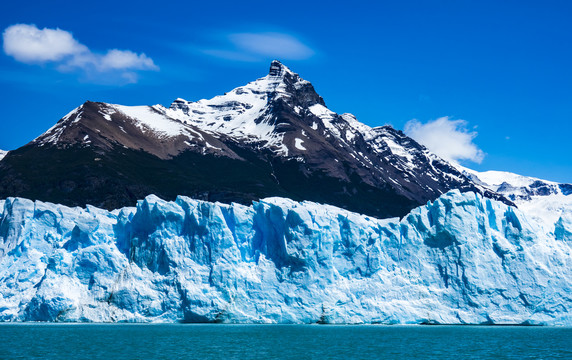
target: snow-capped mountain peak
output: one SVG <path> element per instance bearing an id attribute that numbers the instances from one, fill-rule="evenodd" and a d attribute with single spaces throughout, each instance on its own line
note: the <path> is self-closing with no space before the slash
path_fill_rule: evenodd
<path id="1" fill-rule="evenodd" d="M 285 75 L 294 76 L 298 76 L 298 75 L 291 71 L 288 67 L 284 65 L 279 61 L 277 60 L 273 60 L 270 66 L 269 75 L 269 76 L 276 77 L 284 77 Z"/>
<path id="2" fill-rule="evenodd" d="M 289 155 L 289 149 L 284 143 L 283 124 L 276 120 L 272 113 L 273 108 L 285 103 L 291 106 L 293 111 L 299 115 L 304 111 L 317 104 L 324 106 L 324 101 L 315 91 L 311 83 L 303 79 L 280 62 L 276 60 L 271 63 L 268 75 L 216 97 L 193 102 L 178 98 L 167 109 L 156 105 L 155 109 L 169 117 L 180 121 L 185 124 L 192 124 L 209 133 L 226 135 L 247 142 L 260 142 L 285 156 Z"/>
<path id="3" fill-rule="evenodd" d="M 0 161 L 7 155 L 8 151 L 2 150 L 0 150 Z"/>
<path id="4" fill-rule="evenodd" d="M 297 128 L 311 116 L 310 130 L 324 129 L 320 136 L 342 137 L 351 133 L 352 138 L 362 128 L 370 128 L 358 122 L 352 115 L 345 114 L 341 117 L 326 108 L 324 101 L 316 92 L 311 83 L 303 79 L 276 59 L 271 64 L 267 75 L 254 81 L 211 99 L 204 99 L 192 102 L 179 97 L 167 108 L 161 105 L 147 106 L 128 106 L 88 102 L 73 110 L 65 116 L 56 124 L 33 142 L 42 146 L 48 144 L 63 147 L 73 144 L 94 145 L 94 137 L 99 140 L 103 137 L 116 143 L 126 145 L 122 138 L 131 133 L 135 136 L 151 137 L 157 139 L 180 138 L 181 145 L 170 151 L 149 151 L 159 156 L 172 156 L 191 147 L 198 141 L 206 151 L 217 153 L 216 149 L 224 150 L 217 141 L 206 141 L 205 136 L 217 139 L 226 138 L 238 142 L 268 149 L 281 156 L 290 157 L 306 149 L 301 143 L 306 142 L 304 130 L 285 139 L 285 133 Z M 346 120 L 341 124 L 331 124 L 334 118 Z M 342 135 L 339 130 L 340 126 L 350 129 Z M 137 128 L 142 134 L 127 130 L 132 127 Z M 115 130 L 109 129 L 110 124 L 115 124 Z M 345 121 L 352 122 L 349 128 Z M 98 134 L 90 134 L 92 130 Z M 109 148 L 107 141 L 105 147 Z"/>
<path id="5" fill-rule="evenodd" d="M 36 197 L 31 188 L 48 195 L 43 200 L 75 205 L 89 203 L 109 208 L 124 206 L 151 193 L 168 198 L 181 194 L 214 201 L 233 201 L 245 203 L 269 196 L 281 196 L 327 203 L 379 217 L 404 215 L 415 206 L 425 203 L 452 189 L 476 192 L 499 199 L 494 193 L 483 191 L 449 164 L 401 132 L 388 126 L 373 128 L 361 123 L 351 114 L 338 114 L 330 110 L 311 84 L 278 61 L 272 61 L 267 75 L 216 97 L 194 101 L 178 98 L 169 106 L 128 106 L 88 102 L 73 110 L 48 131 L 25 147 L 17 161 L 28 161 L 30 169 L 37 168 L 37 157 L 49 153 L 52 158 L 61 157 L 67 159 L 72 148 L 75 157 L 81 151 L 86 166 L 69 169 L 62 159 L 63 168 L 51 167 L 43 170 L 52 174 L 54 186 L 44 182 L 36 185 L 36 175 L 29 173 L 29 184 L 18 183 L 18 191 L 13 190 L 13 178 L 23 176 L 14 169 L 22 168 L 22 164 L 4 164 L 4 177 L 0 176 L 0 195 Z M 149 163 L 153 163 L 157 174 L 149 173 Z M 165 172 L 170 173 L 170 178 L 155 179 Z M 76 188 L 80 190 L 72 201 L 68 201 Z M 54 187 L 64 187 L 61 193 L 52 191 Z M 68 175 L 73 176 L 73 180 L 60 180 Z M 94 192 L 93 187 L 102 188 L 101 193 Z M 116 183 L 110 193 L 109 183 Z"/>

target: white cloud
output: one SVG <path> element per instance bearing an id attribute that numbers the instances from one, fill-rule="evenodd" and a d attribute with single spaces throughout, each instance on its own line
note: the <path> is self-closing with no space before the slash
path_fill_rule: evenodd
<path id="1" fill-rule="evenodd" d="M 431 151 L 449 161 L 458 162 L 462 160 L 469 160 L 478 163 L 482 161 L 485 155 L 483 151 L 476 146 L 473 142 L 478 133 L 466 130 L 467 122 L 464 120 L 452 120 L 448 117 L 442 117 L 432 121 L 422 123 L 416 120 L 411 120 L 405 124 L 405 133 L 417 141 L 425 146 Z"/>
<path id="2" fill-rule="evenodd" d="M 266 60 L 269 58 L 278 58 L 282 60 L 301 60 L 309 58 L 316 53 L 309 47 L 293 36 L 287 34 L 274 32 L 262 32 L 260 33 L 236 33 L 228 34 L 225 40 L 229 42 L 223 48 L 213 49 L 204 49 L 203 53 L 213 56 L 230 60 L 249 62 Z"/>
<path id="3" fill-rule="evenodd" d="M 296 60 L 305 59 L 311 57 L 314 53 L 314 51 L 294 37 L 286 34 L 268 32 L 270 33 L 238 33 L 229 35 L 229 40 L 238 48 L 250 53 L 257 54 L 285 59 Z"/>
<path id="4" fill-rule="evenodd" d="M 75 40 L 71 33 L 58 29 L 50 29 L 46 28 L 41 30 L 34 25 L 20 24 L 9 26 L 3 33 L 3 47 L 6 54 L 13 57 L 17 60 L 26 63 L 42 63 L 50 61 L 59 61 L 68 56 L 89 51 L 86 47 Z"/>
<path id="5" fill-rule="evenodd" d="M 261 60 L 259 56 L 255 56 L 251 54 L 246 54 L 235 50 L 213 49 L 202 49 L 201 52 L 208 55 L 219 58 L 229 60 L 245 62 L 257 62 Z"/>
<path id="6" fill-rule="evenodd" d="M 34 25 L 22 24 L 18 24 L 7 27 L 3 33 L 3 48 L 5 53 L 18 61 L 29 64 L 37 64 L 54 63 L 58 71 L 67 72 L 81 70 L 91 74 L 98 73 L 119 72 L 120 78 L 127 79 L 132 83 L 136 77 L 132 71 L 139 70 L 158 70 L 152 59 L 142 53 L 138 54 L 129 50 L 112 49 L 103 54 L 95 53 L 75 39 L 71 33 L 60 29 L 38 28 Z"/>
<path id="7" fill-rule="evenodd" d="M 123 69 L 146 70 L 153 70 L 158 69 L 151 58 L 148 57 L 144 54 L 137 54 L 128 50 L 125 51 L 114 49 L 108 51 L 100 60 L 98 64 L 102 70 L 115 69 Z"/>

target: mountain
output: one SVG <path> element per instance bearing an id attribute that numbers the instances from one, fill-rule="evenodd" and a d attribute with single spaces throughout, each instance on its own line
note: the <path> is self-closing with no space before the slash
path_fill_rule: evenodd
<path id="1" fill-rule="evenodd" d="M 519 208 L 530 216 L 546 224 L 552 224 L 564 213 L 568 212 L 572 213 L 572 184 L 554 182 L 507 172 L 499 171 L 493 171 L 479 172 L 457 165 L 455 167 L 475 183 L 496 193 L 500 194 L 514 202 Z"/>
<path id="2" fill-rule="evenodd" d="M 547 230 L 518 209 L 473 193 L 454 190 L 425 205 L 415 209 L 402 219 L 379 220 L 330 206 L 279 198 L 270 198 L 245 206 L 237 204 L 227 205 L 179 197 L 171 203 L 150 195 L 133 207 L 110 212 L 93 207 L 74 208 L 17 198 L 0 201 L 0 321 L 95 321 L 285 323 L 486 324 L 572 325 L 572 251 L 572 212 L 568 212 Z"/>
<path id="3" fill-rule="evenodd" d="M 447 162 L 437 157 L 415 141 L 389 126 L 371 128 L 359 122 L 350 114 L 337 114 L 329 110 L 310 82 L 303 79 L 278 61 L 273 61 L 266 76 L 212 99 L 192 102 L 177 98 L 168 108 L 161 106 L 128 106 L 87 102 L 69 113 L 50 129 L 30 143 L 9 153 L 0 163 L 0 197 L 17 196 L 75 206 L 93 205 L 107 209 L 129 206 L 150 193 L 171 201 L 181 194 L 203 200 L 249 204 L 264 197 L 277 196 L 330 204 L 353 211 L 381 218 L 404 215 L 417 206 L 425 203 L 452 189 L 477 192 L 510 204 L 508 200 L 496 193 L 477 185 Z"/>
<path id="4" fill-rule="evenodd" d="M 5 157 L 8 152 L 3 150 L 0 150 L 0 161 Z"/>

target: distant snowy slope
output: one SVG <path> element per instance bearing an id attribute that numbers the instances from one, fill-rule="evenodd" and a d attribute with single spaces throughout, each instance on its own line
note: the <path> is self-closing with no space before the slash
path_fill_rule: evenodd
<path id="1" fill-rule="evenodd" d="M 566 211 L 572 213 L 572 184 L 561 183 L 500 171 L 492 171 L 480 172 L 460 166 L 456 166 L 459 170 L 477 184 L 490 189 L 503 195 L 514 202 L 519 208 L 530 216 L 535 218 L 550 226 Z"/>
<path id="2" fill-rule="evenodd" d="M 8 152 L 9 151 L 0 150 L 0 161 L 5 157 Z"/>

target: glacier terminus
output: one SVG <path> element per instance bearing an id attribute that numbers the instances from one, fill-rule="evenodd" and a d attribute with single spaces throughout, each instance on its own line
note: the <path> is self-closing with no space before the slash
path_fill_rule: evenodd
<path id="1" fill-rule="evenodd" d="M 135 206 L 109 211 L 90 206 L 74 208 L 20 198 L 9 198 L 0 202 L 0 321 L 117 322 L 336 323 L 426 324 L 512 324 L 571 325 L 572 233 L 572 215 L 564 212 L 551 227 L 541 223 L 516 208 L 471 192 L 452 190 L 432 202 L 416 208 L 402 218 L 378 219 L 330 206 L 275 197 L 257 201 L 250 205 L 213 203 L 180 196 L 170 203 L 151 194 Z"/>

